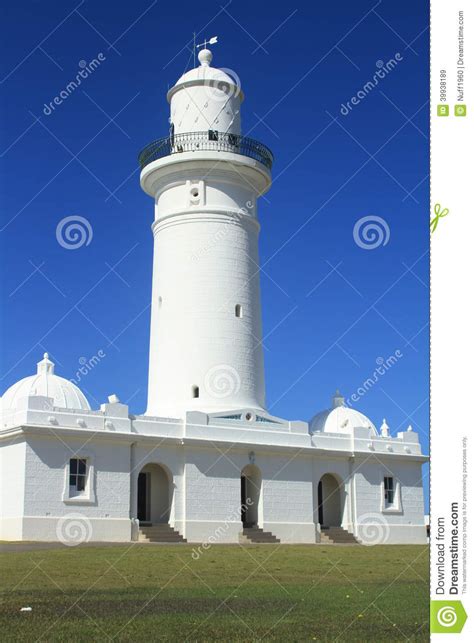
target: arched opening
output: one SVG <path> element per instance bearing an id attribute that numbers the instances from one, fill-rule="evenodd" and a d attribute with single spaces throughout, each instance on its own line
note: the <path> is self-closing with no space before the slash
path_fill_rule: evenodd
<path id="1" fill-rule="evenodd" d="M 191 390 L 193 399 L 194 398 L 199 398 L 199 388 L 197 385 L 193 385 Z"/>
<path id="2" fill-rule="evenodd" d="M 332 474 L 324 474 L 321 478 L 318 485 L 318 521 L 322 528 L 337 526 L 341 526 L 342 521 L 341 500 L 341 489 L 338 481 Z"/>
<path id="3" fill-rule="evenodd" d="M 241 471 L 241 519 L 244 527 L 254 527 L 258 526 L 259 516 L 259 510 L 262 480 L 261 473 L 258 467 L 254 465 L 248 465 Z"/>
<path id="4" fill-rule="evenodd" d="M 137 518 L 142 523 L 149 523 L 153 524 L 162 523 L 168 523 L 169 521 L 173 497 L 173 486 L 170 477 L 165 469 L 161 466 L 155 463 L 151 463 L 144 466 L 138 475 L 137 496 Z"/>

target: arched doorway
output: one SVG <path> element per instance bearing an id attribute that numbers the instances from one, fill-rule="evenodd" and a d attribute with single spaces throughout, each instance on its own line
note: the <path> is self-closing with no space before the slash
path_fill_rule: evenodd
<path id="1" fill-rule="evenodd" d="M 262 479 L 260 469 L 254 465 L 248 465 L 242 469 L 241 476 L 241 519 L 244 527 L 254 527 L 258 526 L 259 516 L 259 509 Z"/>
<path id="2" fill-rule="evenodd" d="M 137 494 L 137 517 L 140 522 L 145 523 L 169 523 L 170 511 L 172 503 L 173 489 L 171 477 L 165 469 L 159 464 L 151 463 L 144 466 L 138 475 Z"/>
<path id="3" fill-rule="evenodd" d="M 342 521 L 341 500 L 341 489 L 338 480 L 332 474 L 324 474 L 321 478 L 318 485 L 318 521 L 321 527 L 341 526 Z"/>

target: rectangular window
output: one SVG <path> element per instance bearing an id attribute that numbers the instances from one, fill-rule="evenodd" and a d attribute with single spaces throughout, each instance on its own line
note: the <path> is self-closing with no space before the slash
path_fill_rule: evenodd
<path id="1" fill-rule="evenodd" d="M 394 481 L 393 477 L 385 476 L 384 479 L 384 492 L 385 506 L 388 507 L 392 506 L 394 502 Z"/>
<path id="2" fill-rule="evenodd" d="M 208 140 L 211 141 L 218 141 L 219 137 L 219 133 L 218 130 L 208 130 Z"/>
<path id="3" fill-rule="evenodd" d="M 74 493 L 81 493 L 85 491 L 87 478 L 87 460 L 84 458 L 71 458 L 69 465 L 69 482 L 70 490 Z"/>

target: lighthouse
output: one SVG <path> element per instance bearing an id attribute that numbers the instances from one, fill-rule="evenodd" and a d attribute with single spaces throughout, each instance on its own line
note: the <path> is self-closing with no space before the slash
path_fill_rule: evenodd
<path id="1" fill-rule="evenodd" d="M 205 46 L 199 54 L 199 66 L 185 73 L 167 93 L 171 111 L 167 135 L 149 144 L 139 155 L 141 187 L 154 201 L 153 239 L 154 243 L 148 402 L 146 414 L 136 414 L 113 393 L 96 409 L 74 382 L 58 376 L 47 353 L 36 371 L 11 385 L 0 398 L 0 540 L 53 541 L 71 544 L 93 541 L 196 543 L 251 543 L 358 543 L 422 544 L 426 542 L 421 465 L 429 459 L 421 451 L 417 433 L 410 428 L 391 436 L 385 419 L 380 431 L 368 417 L 344 404 L 344 396 L 337 391 L 330 408 L 318 411 L 309 422 L 276 416 L 266 411 L 259 274 L 257 201 L 271 186 L 272 154 L 262 143 L 241 135 L 242 89 L 234 72 L 211 67 L 212 54 Z"/>
<path id="2" fill-rule="evenodd" d="M 185 73 L 167 93 L 170 106 L 169 135 L 147 145 L 140 155 L 140 186 L 154 201 L 155 210 L 152 228 L 154 247 L 147 416 L 182 418 L 189 411 L 211 412 L 240 410 L 259 411 L 265 410 L 265 397 L 258 242 L 260 227 L 257 211 L 257 199 L 271 187 L 272 154 L 265 145 L 241 134 L 241 108 L 244 96 L 236 76 L 211 66 L 213 53 L 205 47 L 198 54 L 199 66 Z"/>

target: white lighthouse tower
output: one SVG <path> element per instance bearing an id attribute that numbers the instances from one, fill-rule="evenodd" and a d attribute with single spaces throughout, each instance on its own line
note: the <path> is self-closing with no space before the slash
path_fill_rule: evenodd
<path id="1" fill-rule="evenodd" d="M 428 460 L 421 452 L 418 436 L 411 428 L 392 436 L 385 421 L 380 432 L 368 417 L 345 405 L 343 395 L 336 393 L 331 407 L 316 413 L 310 422 L 274 416 L 266 411 L 263 360 L 259 275 L 257 198 L 271 187 L 272 154 L 265 146 L 240 134 L 240 111 L 243 98 L 239 81 L 211 66 L 212 53 L 205 48 L 199 55 L 200 66 L 185 74 L 168 93 L 171 111 L 169 135 L 148 145 L 140 155 L 142 189 L 155 200 L 154 251 L 148 408 L 145 415 L 135 413 L 114 394 L 94 409 L 75 383 L 57 376 L 47 355 L 38 365 L 38 372 L 11 385 L 0 398 L 0 540 L 61 542 L 69 545 L 93 541 L 196 542 L 196 554 L 209 543 L 307 543 L 422 544 L 426 542 L 421 465 Z"/>
<path id="2" fill-rule="evenodd" d="M 265 408 L 265 395 L 259 275 L 257 198 L 268 190 L 271 184 L 272 153 L 259 142 L 241 136 L 240 113 L 243 94 L 237 80 L 221 70 L 211 67 L 212 54 L 209 49 L 199 51 L 200 66 L 184 74 L 167 94 L 171 109 L 170 135 L 152 143 L 140 153 L 142 189 L 156 202 L 153 227 L 154 253 L 148 399 L 147 415 L 166 417 L 183 417 L 190 409 L 210 412 Z"/>

